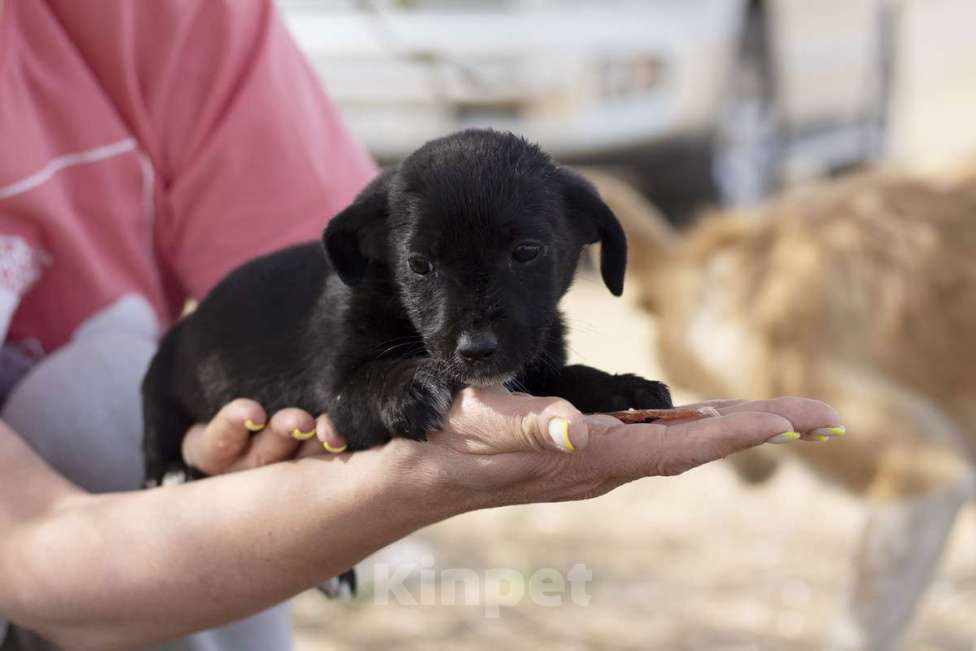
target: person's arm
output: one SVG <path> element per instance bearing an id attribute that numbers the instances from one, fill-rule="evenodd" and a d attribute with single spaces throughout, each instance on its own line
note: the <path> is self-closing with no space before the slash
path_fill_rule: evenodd
<path id="1" fill-rule="evenodd" d="M 468 510 L 518 503 L 592 498 L 638 477 L 676 474 L 791 431 L 807 432 L 838 425 L 838 415 L 824 403 L 796 398 L 767 401 L 714 403 L 722 416 L 691 422 L 624 426 L 610 417 L 585 417 L 563 400 L 508 394 L 500 389 L 466 389 L 457 397 L 444 430 L 423 443 L 397 439 L 383 447 L 352 454 L 310 457 L 188 484 L 142 492 L 92 496 L 81 493 L 46 467 L 9 428 L 0 425 L 0 577 L 0 614 L 74 649 L 126 649 L 223 623 L 263 609 L 348 568 L 373 551 L 421 527 Z M 556 435 L 563 425 L 574 452 L 568 453 L 564 438 Z"/>
<path id="2" fill-rule="evenodd" d="M 421 483 L 404 463 L 403 448 L 396 446 L 340 457 L 314 457 L 193 483 L 141 492 L 88 495 L 71 485 L 44 464 L 12 430 L 0 423 L 0 609 L 3 616 L 70 649 L 126 649 L 221 624 L 264 609 L 347 569 L 373 551 L 421 527 L 465 509 L 459 499 L 429 501 L 439 478 L 432 474 Z"/>

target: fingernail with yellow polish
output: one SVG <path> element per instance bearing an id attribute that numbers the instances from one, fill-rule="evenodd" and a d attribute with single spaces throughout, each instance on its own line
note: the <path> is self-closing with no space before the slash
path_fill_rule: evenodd
<path id="1" fill-rule="evenodd" d="M 324 441 L 323 444 L 324 449 L 329 452 L 334 454 L 338 454 L 344 452 L 347 448 L 349 444 L 345 444 L 340 447 L 332 447 L 328 441 Z"/>
<path id="2" fill-rule="evenodd" d="M 793 431 L 789 431 L 777 435 L 767 440 L 768 443 L 777 444 L 782 444 L 798 440 L 801 436 L 800 433 Z"/>
<path id="3" fill-rule="evenodd" d="M 846 435 L 847 431 L 845 426 L 841 425 L 839 426 L 827 427 L 814 429 L 810 433 L 811 435 L 816 436 L 838 437 Z"/>
<path id="4" fill-rule="evenodd" d="M 252 432 L 258 432 L 265 428 L 265 424 L 260 424 L 256 423 L 251 419 L 247 419 L 244 423 L 245 428 Z"/>
<path id="5" fill-rule="evenodd" d="M 815 441 L 824 442 L 828 441 L 831 437 L 824 435 L 817 435 L 813 437 Z"/>
<path id="6" fill-rule="evenodd" d="M 295 439 L 300 441 L 304 441 L 309 439 L 316 435 L 316 431 L 314 428 L 310 431 L 306 432 L 302 432 L 301 430 L 296 428 L 291 432 L 291 436 Z"/>
<path id="7" fill-rule="evenodd" d="M 573 452 L 576 450 L 569 436 L 569 421 L 564 418 L 558 417 L 550 420 L 548 426 L 548 432 L 555 445 L 562 450 L 568 452 Z"/>

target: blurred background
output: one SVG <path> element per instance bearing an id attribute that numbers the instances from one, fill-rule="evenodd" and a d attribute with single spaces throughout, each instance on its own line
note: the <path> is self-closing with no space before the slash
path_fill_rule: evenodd
<path id="1" fill-rule="evenodd" d="M 681 233 L 691 233 L 705 211 L 753 210 L 769 201 L 838 183 L 869 170 L 896 170 L 935 185 L 976 161 L 976 3 L 971 0 L 376 0 L 278 0 L 285 20 L 356 135 L 383 164 L 395 162 L 429 139 L 466 127 L 491 126 L 523 134 L 566 163 L 599 170 L 627 183 L 652 210 Z M 584 562 L 593 571 L 590 605 L 551 608 L 524 602 L 488 619 L 476 605 L 406 607 L 373 603 L 367 564 L 361 597 L 344 605 L 309 592 L 295 600 L 300 649 L 425 648 L 736 649 L 824 649 L 846 614 L 845 598 L 864 555 L 865 495 L 819 478 L 805 464 L 787 457 L 778 473 L 763 485 L 747 486 L 724 464 L 715 464 L 672 480 L 645 480 L 588 503 L 532 506 L 469 514 L 426 530 L 379 554 L 381 561 L 419 567 L 419 558 L 433 557 L 436 567 L 560 569 Z M 655 318 L 631 289 L 620 302 L 585 273 L 566 300 L 573 358 L 614 372 L 634 372 L 675 381 L 659 362 Z M 905 649 L 974 649 L 976 628 L 976 515 L 971 504 L 961 507 L 929 586 L 917 609 L 895 614 L 906 630 Z M 677 385 L 677 398 L 711 397 L 704 386 Z M 976 204 L 962 196 L 963 222 L 976 230 Z M 867 179 L 858 191 L 885 197 L 884 183 Z M 850 642 L 849 648 L 897 648 L 889 642 Z M 969 351 L 975 346 L 970 336 L 953 343 Z M 759 398 L 744 383 L 738 396 Z M 968 312 L 959 323 L 976 323 Z"/>
<path id="2" fill-rule="evenodd" d="M 566 162 L 613 164 L 633 170 L 635 182 L 667 213 L 680 219 L 704 204 L 753 202 L 784 186 L 825 174 L 836 174 L 881 159 L 932 161 L 958 155 L 976 147 L 976 130 L 969 128 L 976 110 L 976 40 L 972 36 L 976 8 L 969 0 L 747 0 L 280 0 L 290 27 L 356 134 L 382 162 L 396 161 L 430 138 L 466 127 L 493 126 L 521 133 Z"/>

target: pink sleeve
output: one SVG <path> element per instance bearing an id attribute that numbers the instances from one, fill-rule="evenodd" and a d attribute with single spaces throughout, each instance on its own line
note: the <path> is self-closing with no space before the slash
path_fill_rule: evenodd
<path id="1" fill-rule="evenodd" d="M 73 0 L 49 0 L 153 162 L 160 187 L 157 197 L 156 251 L 176 282 L 188 296 L 200 297 L 233 267 L 250 258 L 295 242 L 317 238 L 328 219 L 346 205 L 376 172 L 375 164 L 351 136 L 287 31 L 270 0 L 181 0 L 177 2 L 113 0 L 80 3 Z"/>

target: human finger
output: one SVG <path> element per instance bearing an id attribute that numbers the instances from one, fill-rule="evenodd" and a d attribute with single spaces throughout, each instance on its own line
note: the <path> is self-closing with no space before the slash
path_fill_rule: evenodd
<path id="1" fill-rule="evenodd" d="M 626 480 L 647 476 L 676 475 L 708 462 L 723 458 L 733 453 L 762 443 L 793 430 L 793 424 L 780 414 L 762 411 L 741 411 L 725 415 L 668 425 L 655 423 L 613 426 L 601 431 L 597 423 L 591 422 L 591 437 L 600 444 L 591 446 L 588 452 L 591 462 L 601 467 L 603 471 Z"/>
<path id="2" fill-rule="evenodd" d="M 321 453 L 323 449 L 332 454 L 339 454 L 345 452 L 348 447 L 347 441 L 341 434 L 337 432 L 331 420 L 327 414 L 321 414 L 316 421 L 316 436 L 318 443 L 318 452 Z"/>
<path id="3" fill-rule="evenodd" d="M 278 411 L 272 416 L 267 427 L 252 436 L 249 447 L 231 467 L 234 471 L 250 469 L 293 458 L 302 440 L 306 440 L 314 435 L 314 419 L 306 412 L 297 408 L 286 408 Z"/>
<path id="4" fill-rule="evenodd" d="M 206 424 L 198 424 L 191 427 L 182 441 L 182 454 L 186 463 L 208 475 L 220 474 L 229 470 L 248 449 L 252 433 L 264 428 L 266 415 L 263 409 L 257 402 L 247 399 L 237 399 L 227 404 Z"/>
<path id="5" fill-rule="evenodd" d="M 784 416 L 793 424 L 796 437 L 806 440 L 826 440 L 817 437 L 834 437 L 846 435 L 846 428 L 842 425 L 840 415 L 829 405 L 821 401 L 807 398 L 793 397 L 779 397 L 777 398 L 742 402 L 719 409 L 720 413 L 728 414 L 744 411 L 764 411 Z"/>

